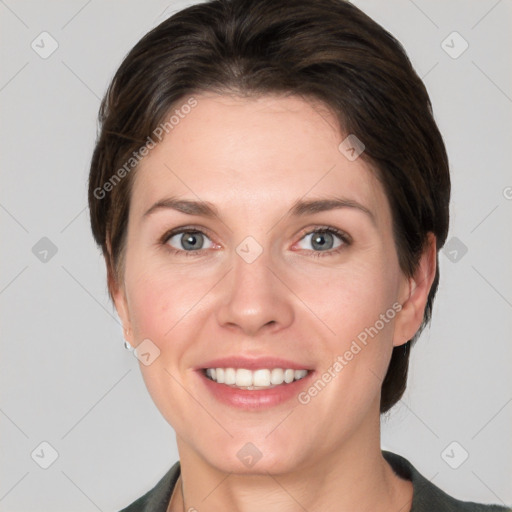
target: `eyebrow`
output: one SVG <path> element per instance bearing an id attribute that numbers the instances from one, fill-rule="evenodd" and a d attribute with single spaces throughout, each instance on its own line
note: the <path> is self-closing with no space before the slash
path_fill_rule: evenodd
<path id="1" fill-rule="evenodd" d="M 356 201 L 346 198 L 333 197 L 325 199 L 297 200 L 292 206 L 288 213 L 293 217 L 299 217 L 342 208 L 354 208 L 366 214 L 374 225 L 376 225 L 376 218 L 374 214 L 370 209 Z M 155 203 L 144 213 L 143 217 L 146 218 L 158 210 L 172 209 L 185 214 L 205 217 L 210 218 L 219 217 L 219 213 L 216 207 L 212 203 L 205 201 L 196 201 L 184 199 L 179 199 L 175 197 L 170 197 L 159 200 Z"/>

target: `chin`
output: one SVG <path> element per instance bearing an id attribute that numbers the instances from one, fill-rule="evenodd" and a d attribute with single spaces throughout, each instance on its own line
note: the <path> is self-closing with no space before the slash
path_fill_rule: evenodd
<path id="1" fill-rule="evenodd" d="M 200 456 L 209 464 L 222 472 L 243 475 L 285 474 L 296 470 L 300 463 L 299 456 L 301 452 L 300 444 L 292 448 L 289 443 L 264 441 L 264 436 L 260 437 L 261 441 L 249 441 L 250 436 L 245 436 L 240 440 L 231 440 L 226 443 L 215 445 L 214 441 L 208 446 L 203 446 L 203 451 L 199 451 Z M 216 448 L 213 453 L 212 445 Z"/>

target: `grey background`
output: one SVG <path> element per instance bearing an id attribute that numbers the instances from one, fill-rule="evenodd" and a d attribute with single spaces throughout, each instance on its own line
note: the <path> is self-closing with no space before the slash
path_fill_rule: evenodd
<path id="1" fill-rule="evenodd" d="M 190 2 L 98 0 L 52 1 L 0 0 L 0 125 L 2 185 L 0 192 L 2 255 L 0 271 L 1 341 L 0 378 L 0 511 L 104 511 L 120 509 L 152 487 L 177 458 L 174 433 L 153 404 L 142 381 L 136 358 L 123 348 L 122 329 L 107 296 L 103 260 L 90 235 L 86 202 L 87 173 L 96 133 L 96 117 L 100 99 L 125 53 L 152 27 Z M 359 0 L 354 2 L 402 42 L 420 76 L 424 77 L 450 157 L 453 185 L 449 253 L 440 254 L 441 281 L 432 323 L 413 350 L 408 388 L 405 397 L 383 420 L 383 447 L 405 455 L 425 476 L 458 499 L 512 504 L 512 384 L 511 370 L 512 297 L 510 224 L 512 204 L 511 144 L 512 120 L 511 34 L 512 4 L 510 0 L 454 1 Z M 30 45 L 45 30 L 59 43 L 55 52 L 44 60 Z M 447 54 L 441 43 L 456 30 L 470 45 L 456 60 Z M 58 452 L 58 458 L 47 470 L 39 466 L 52 456 L 44 440 Z M 446 42 L 452 53 L 461 50 L 462 41 L 451 37 Z M 451 468 L 463 459 L 463 449 L 470 455 L 457 469 Z"/>

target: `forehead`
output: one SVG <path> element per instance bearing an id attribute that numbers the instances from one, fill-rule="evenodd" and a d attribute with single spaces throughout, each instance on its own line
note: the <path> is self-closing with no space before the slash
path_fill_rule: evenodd
<path id="1" fill-rule="evenodd" d="M 282 209 L 301 198 L 333 196 L 343 196 L 366 205 L 382 220 L 386 220 L 388 204 L 382 186 L 364 159 L 349 160 L 338 147 L 346 136 L 340 132 L 337 119 L 322 103 L 309 101 L 295 96 L 266 96 L 250 98 L 205 93 L 193 96 L 197 102 L 196 106 L 180 116 L 176 116 L 169 132 L 141 162 L 135 173 L 131 210 L 139 217 L 155 202 L 170 195 L 208 201 L 236 214 L 241 209 L 261 212 Z M 173 110 L 179 109 L 179 103 Z"/>

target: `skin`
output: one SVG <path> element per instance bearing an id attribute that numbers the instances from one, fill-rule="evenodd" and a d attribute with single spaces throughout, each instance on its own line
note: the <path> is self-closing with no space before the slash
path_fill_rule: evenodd
<path id="1" fill-rule="evenodd" d="M 198 104 L 141 163 L 136 172 L 129 216 L 124 268 L 120 282 L 109 276 L 111 290 L 128 340 L 134 347 L 148 337 L 161 352 L 151 365 L 140 364 L 143 377 L 154 402 L 175 431 L 182 470 L 169 510 L 219 511 L 224 510 L 283 512 L 300 510 L 349 511 L 410 510 L 413 484 L 396 476 L 380 451 L 380 388 L 394 347 L 411 339 L 419 327 L 435 272 L 436 243 L 433 234 L 414 276 L 407 278 L 400 270 L 392 234 L 391 211 L 384 190 L 362 157 L 350 162 L 337 147 L 343 139 L 333 115 L 320 104 L 292 96 L 248 98 L 204 93 L 195 96 Z M 365 328 L 374 324 L 396 302 L 403 309 L 305 406 L 294 399 L 274 407 L 245 411 L 220 403 L 208 392 L 194 368 L 210 359 L 231 355 L 276 356 L 297 361 L 321 375 Z M 286 214 L 298 199 L 329 198 L 342 195 L 369 208 L 375 219 L 355 208 L 346 207 L 294 218 Z M 162 208 L 143 216 L 154 203 L 169 196 L 211 202 L 219 209 L 219 217 L 207 218 Z M 200 229 L 207 236 L 189 256 L 177 235 L 167 242 L 159 240 L 170 229 L 184 226 Z M 319 227 L 334 227 L 348 234 L 353 242 L 345 244 L 333 234 L 334 249 L 320 250 L 307 235 Z M 261 255 L 250 265 L 236 253 L 236 247 L 249 235 L 264 249 Z M 248 441 L 257 447 L 263 456 L 252 468 L 245 467 L 236 454 Z"/>

